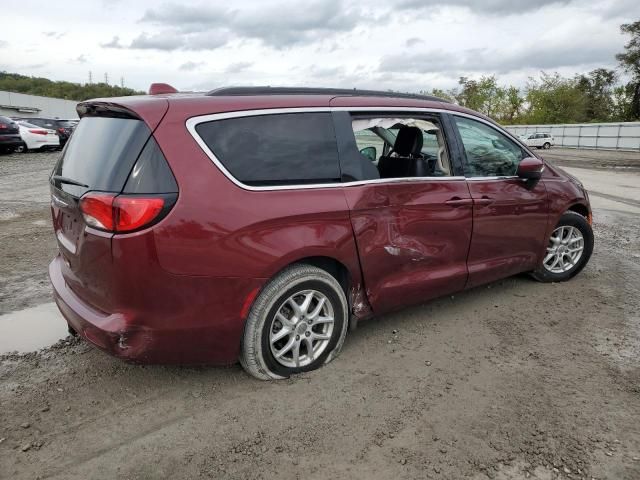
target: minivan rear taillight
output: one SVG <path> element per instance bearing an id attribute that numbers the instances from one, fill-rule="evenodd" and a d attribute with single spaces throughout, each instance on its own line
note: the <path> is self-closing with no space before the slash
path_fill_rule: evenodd
<path id="1" fill-rule="evenodd" d="M 80 209 L 88 226 L 102 230 L 117 233 L 131 232 L 150 226 L 161 218 L 161 214 L 167 212 L 173 205 L 176 195 L 143 196 L 139 195 L 122 195 L 94 192 L 89 192 L 80 199 Z"/>

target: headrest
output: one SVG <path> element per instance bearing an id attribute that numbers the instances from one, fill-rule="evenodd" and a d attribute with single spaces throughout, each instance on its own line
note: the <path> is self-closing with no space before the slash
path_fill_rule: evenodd
<path id="1" fill-rule="evenodd" d="M 401 156 L 405 157 L 413 155 L 420 155 L 423 144 L 423 138 L 422 131 L 416 127 L 403 126 L 399 129 L 393 149 L 394 152 Z"/>

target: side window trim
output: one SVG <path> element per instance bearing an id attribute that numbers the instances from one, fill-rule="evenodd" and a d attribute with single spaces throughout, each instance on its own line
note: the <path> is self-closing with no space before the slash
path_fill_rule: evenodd
<path id="1" fill-rule="evenodd" d="M 388 183 L 407 182 L 456 180 L 465 179 L 459 157 L 452 143 L 454 133 L 451 128 L 449 114 L 444 111 L 433 109 L 406 109 L 401 107 L 395 108 L 378 108 L 374 107 L 366 108 L 359 107 L 351 109 L 347 108 L 333 109 L 335 118 L 340 118 L 339 116 L 346 113 L 349 119 L 347 132 L 345 121 L 336 124 L 336 136 L 349 137 L 351 144 L 356 145 L 355 136 L 350 121 L 355 117 L 405 117 L 424 118 L 431 117 L 436 119 L 441 126 L 444 140 L 451 168 L 451 176 L 432 176 L 381 178 L 374 180 L 363 180 L 343 181 L 343 185 L 347 186 L 364 182 Z M 339 151 L 341 158 L 341 168 L 346 172 L 348 167 L 342 163 L 344 159 L 339 146 Z M 383 154 L 387 154 L 386 150 Z"/>
<path id="2" fill-rule="evenodd" d="M 463 174 L 467 181 L 506 179 L 518 178 L 517 175 L 499 175 L 479 176 L 467 177 L 464 171 L 464 166 L 466 157 L 466 153 L 461 135 L 458 126 L 456 125 L 454 117 L 458 117 L 473 120 L 481 123 L 505 137 L 520 148 L 524 158 L 527 156 L 535 156 L 530 152 L 528 148 L 524 148 L 523 144 L 515 139 L 515 137 L 505 130 L 503 130 L 480 118 L 468 115 L 453 113 L 451 115 L 451 121 L 453 128 L 455 131 L 455 137 L 459 147 L 461 155 L 460 159 L 463 166 Z"/>
<path id="3" fill-rule="evenodd" d="M 282 113 L 307 112 L 357 112 L 368 113 L 375 112 L 388 114 L 394 112 L 440 114 L 444 125 L 452 123 L 454 115 L 472 119 L 488 125 L 495 129 L 496 127 L 486 120 L 480 117 L 462 112 L 456 112 L 448 109 L 417 107 L 340 107 L 325 106 L 321 107 L 287 107 L 271 109 L 261 109 L 216 113 L 193 116 L 185 120 L 185 125 L 190 135 L 196 142 L 204 153 L 221 172 L 227 178 L 239 188 L 249 191 L 265 191 L 298 190 L 322 188 L 339 188 L 372 183 L 391 183 L 421 181 L 441 181 L 445 179 L 452 181 L 462 181 L 470 179 L 463 176 L 461 160 L 458 150 L 458 144 L 462 144 L 456 127 L 450 128 L 447 141 L 451 150 L 452 164 L 456 167 L 455 176 L 447 177 L 421 177 L 390 179 L 383 179 L 335 183 L 268 186 L 252 186 L 244 184 L 236 179 L 215 156 L 194 129 L 198 124 L 219 119 Z M 518 139 L 507 131 L 498 130 L 522 148 L 528 156 L 537 157 L 538 155 L 530 150 L 522 140 Z"/>

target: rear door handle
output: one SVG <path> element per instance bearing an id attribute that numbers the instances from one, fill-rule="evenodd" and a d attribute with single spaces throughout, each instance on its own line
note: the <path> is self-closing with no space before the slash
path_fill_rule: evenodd
<path id="1" fill-rule="evenodd" d="M 455 207 L 461 206 L 472 205 L 474 201 L 470 198 L 468 198 L 453 197 L 445 202 L 447 205 Z"/>
<path id="2" fill-rule="evenodd" d="M 494 201 L 495 200 L 487 196 L 481 196 L 483 197 L 474 200 L 474 203 L 478 205 L 489 205 L 493 203 Z"/>

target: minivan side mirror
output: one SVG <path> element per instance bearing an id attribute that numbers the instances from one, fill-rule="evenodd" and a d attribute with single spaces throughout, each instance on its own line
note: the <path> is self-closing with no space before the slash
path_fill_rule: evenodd
<path id="1" fill-rule="evenodd" d="M 544 168 L 544 164 L 542 160 L 536 157 L 526 157 L 520 161 L 517 171 L 517 176 L 523 179 L 528 180 L 538 180 L 541 178 Z"/>
<path id="2" fill-rule="evenodd" d="M 360 150 L 360 153 L 369 159 L 373 162 L 376 160 L 377 155 L 377 151 L 375 147 L 371 146 L 364 148 Z"/>

